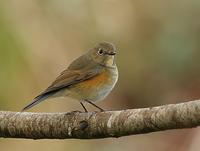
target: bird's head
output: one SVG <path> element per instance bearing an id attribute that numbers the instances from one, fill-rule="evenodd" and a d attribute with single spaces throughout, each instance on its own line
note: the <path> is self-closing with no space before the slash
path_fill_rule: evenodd
<path id="1" fill-rule="evenodd" d="M 98 44 L 93 48 L 89 51 L 89 55 L 91 56 L 94 61 L 102 65 L 107 66 L 114 66 L 115 64 L 114 60 L 116 53 L 116 49 L 114 45 L 110 43 L 106 42 L 102 42 Z"/>

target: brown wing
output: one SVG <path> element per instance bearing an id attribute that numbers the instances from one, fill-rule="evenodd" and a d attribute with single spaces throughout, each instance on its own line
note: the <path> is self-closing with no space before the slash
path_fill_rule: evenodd
<path id="1" fill-rule="evenodd" d="M 101 72 L 101 71 L 100 67 L 99 69 L 95 69 L 83 72 L 83 70 L 70 70 L 68 69 L 62 72 L 60 76 L 58 76 L 54 82 L 42 93 L 39 95 L 43 95 L 48 94 L 52 92 L 55 92 L 61 89 L 77 83 L 88 79 L 93 77 L 97 75 Z"/>
<path id="2" fill-rule="evenodd" d="M 93 77 L 98 74 L 102 71 L 99 67 L 99 69 L 94 68 L 96 69 L 88 71 L 87 72 L 83 72 L 80 70 L 69 70 L 69 69 L 62 72 L 60 76 L 42 93 L 35 98 L 31 103 L 24 107 L 22 111 L 26 110 L 34 106 L 44 100 L 50 96 L 55 92 L 59 91 L 59 90 L 69 86 L 73 84 L 75 84 L 81 81 L 83 81 Z"/>

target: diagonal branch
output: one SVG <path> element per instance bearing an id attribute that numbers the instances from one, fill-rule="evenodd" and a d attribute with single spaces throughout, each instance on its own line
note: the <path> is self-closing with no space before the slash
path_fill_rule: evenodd
<path id="1" fill-rule="evenodd" d="M 177 104 L 173 104 L 155 107 L 151 108 L 133 109 L 118 111 L 95 112 L 85 113 L 76 112 L 64 113 L 38 113 L 18 112 L 0 111 L 0 137 L 11 138 L 17 138 L 40 139 L 67 139 L 71 138 L 86 139 L 92 139 L 112 137 L 118 137 L 136 134 L 141 134 L 172 129 L 189 128 L 195 127 L 200 125 L 200 100 Z"/>

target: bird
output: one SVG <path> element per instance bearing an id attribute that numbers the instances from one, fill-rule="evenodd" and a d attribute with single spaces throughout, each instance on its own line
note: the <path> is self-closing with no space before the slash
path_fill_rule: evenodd
<path id="1" fill-rule="evenodd" d="M 89 112 L 86 108 L 83 103 L 86 102 L 92 105 L 97 108 L 101 111 L 105 111 L 94 103 L 102 100 L 111 92 L 118 80 L 118 69 L 115 62 L 116 48 L 113 43 L 105 42 L 100 42 L 87 51 L 87 52 L 76 59 L 69 65 L 67 69 L 62 72 L 61 73 L 50 86 L 32 100 L 32 102 L 23 108 L 22 111 L 28 110 L 29 109 L 41 102 L 52 98 L 65 97 L 70 97 L 74 99 L 79 101 L 85 112 Z"/>

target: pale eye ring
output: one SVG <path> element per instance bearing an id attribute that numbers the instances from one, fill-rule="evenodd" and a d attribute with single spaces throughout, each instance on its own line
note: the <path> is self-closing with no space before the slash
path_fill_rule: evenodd
<path id="1" fill-rule="evenodd" d="M 98 50 L 98 54 L 101 55 L 102 55 L 104 51 L 102 50 L 104 49 L 100 48 Z"/>

